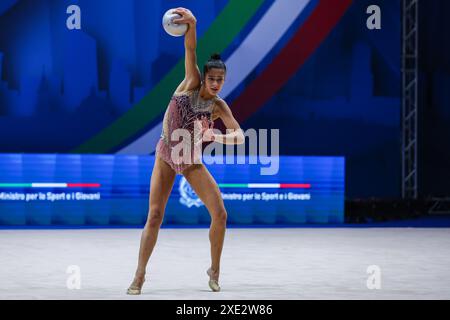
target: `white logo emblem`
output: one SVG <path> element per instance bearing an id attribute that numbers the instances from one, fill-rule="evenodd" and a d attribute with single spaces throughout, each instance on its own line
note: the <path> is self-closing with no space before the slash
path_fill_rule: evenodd
<path id="1" fill-rule="evenodd" d="M 180 197 L 180 203 L 190 208 L 193 206 L 198 207 L 196 208 L 203 206 L 202 202 L 195 193 L 187 181 L 183 176 L 180 181 L 179 187 Z"/>

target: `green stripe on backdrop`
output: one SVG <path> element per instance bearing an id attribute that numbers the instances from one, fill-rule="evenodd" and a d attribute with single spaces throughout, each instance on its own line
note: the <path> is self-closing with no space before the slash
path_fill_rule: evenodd
<path id="1" fill-rule="evenodd" d="M 248 188 L 248 184 L 229 184 L 223 183 L 225 184 L 219 184 L 219 188 Z"/>
<path id="2" fill-rule="evenodd" d="M 0 188 L 31 188 L 32 186 L 32 184 L 30 183 L 0 183 Z"/>
<path id="3" fill-rule="evenodd" d="M 170 98 L 173 92 L 184 77 L 184 57 L 177 64 L 155 87 L 149 94 L 124 115 L 108 127 L 78 147 L 71 151 L 73 153 L 107 153 L 130 137 L 138 133 L 150 122 L 163 112 L 166 108 Z M 263 4 L 264 0 L 255 0 L 249 1 L 235 0 L 231 0 L 204 35 L 198 42 L 197 53 L 198 57 L 198 61 L 200 65 L 207 60 L 212 52 L 221 52 L 229 46 L 233 40 L 254 15 L 259 8 Z"/>

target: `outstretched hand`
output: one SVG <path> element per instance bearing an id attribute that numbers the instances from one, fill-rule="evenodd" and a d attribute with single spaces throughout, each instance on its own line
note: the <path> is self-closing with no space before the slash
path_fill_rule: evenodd
<path id="1" fill-rule="evenodd" d="M 215 141 L 215 137 L 216 137 L 215 133 L 213 129 L 213 123 L 209 124 L 206 118 L 202 117 L 201 119 L 198 119 L 194 121 L 194 136 L 195 134 L 194 140 L 198 143 L 207 142 L 211 142 Z"/>
<path id="2" fill-rule="evenodd" d="M 191 11 L 185 8 L 180 7 L 173 10 L 173 13 L 181 15 L 181 18 L 175 19 L 172 21 L 177 24 L 182 24 L 195 25 L 197 21 L 195 17 Z"/>

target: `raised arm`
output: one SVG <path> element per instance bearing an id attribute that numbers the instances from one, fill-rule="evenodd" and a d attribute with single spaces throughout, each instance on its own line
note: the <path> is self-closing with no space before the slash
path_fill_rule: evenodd
<path id="1" fill-rule="evenodd" d="M 197 22 L 195 17 L 190 10 L 183 8 L 178 8 L 174 10 L 174 12 L 183 16 L 179 19 L 175 19 L 173 23 L 183 23 L 188 24 L 188 30 L 185 35 L 185 77 L 184 79 L 175 92 L 182 92 L 190 90 L 198 87 L 201 83 L 201 76 L 200 71 L 197 64 L 197 60 L 196 49 L 197 45 L 196 22 Z"/>

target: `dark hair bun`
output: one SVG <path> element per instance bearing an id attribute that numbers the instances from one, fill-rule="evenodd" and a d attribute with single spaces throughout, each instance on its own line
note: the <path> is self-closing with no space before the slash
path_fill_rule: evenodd
<path id="1" fill-rule="evenodd" d="M 221 69 L 226 71 L 226 66 L 224 62 L 223 62 L 220 54 L 216 53 L 212 54 L 209 60 L 205 63 L 203 73 L 205 75 L 212 69 Z"/>
<path id="2" fill-rule="evenodd" d="M 210 60 L 221 60 L 221 55 L 219 53 L 215 53 L 211 55 Z"/>

